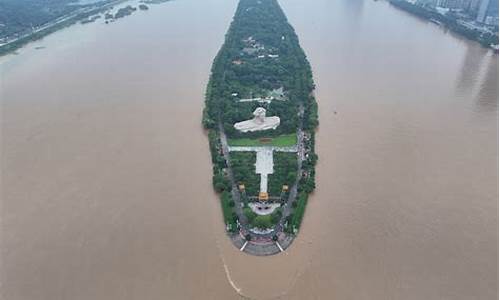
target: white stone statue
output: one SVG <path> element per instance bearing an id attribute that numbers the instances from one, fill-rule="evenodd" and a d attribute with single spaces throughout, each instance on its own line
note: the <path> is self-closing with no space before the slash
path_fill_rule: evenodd
<path id="1" fill-rule="evenodd" d="M 266 117 L 266 111 L 263 107 L 259 107 L 253 112 L 254 117 L 253 119 L 236 123 L 234 126 L 235 129 L 242 132 L 250 132 L 266 130 L 271 129 L 275 129 L 279 126 L 280 122 L 280 118 L 276 116 Z"/>

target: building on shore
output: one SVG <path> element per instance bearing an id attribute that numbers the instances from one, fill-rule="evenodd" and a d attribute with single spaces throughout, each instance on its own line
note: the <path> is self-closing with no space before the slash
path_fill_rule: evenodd
<path id="1" fill-rule="evenodd" d="M 478 10 L 476 21 L 480 23 L 482 23 L 490 25 L 498 25 L 499 8 L 499 4 L 497 0 L 481 0 L 480 3 Z"/>

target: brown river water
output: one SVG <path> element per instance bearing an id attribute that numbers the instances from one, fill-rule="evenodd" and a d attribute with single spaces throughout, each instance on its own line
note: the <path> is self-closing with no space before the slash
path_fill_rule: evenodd
<path id="1" fill-rule="evenodd" d="M 497 299 L 498 291 L 498 56 L 437 26 L 397 10 L 384 1 L 358 0 L 280 0 L 313 66 L 320 109 L 320 126 L 317 137 L 317 151 L 320 157 L 317 173 L 317 190 L 311 198 L 301 232 L 287 252 L 273 257 L 253 257 L 239 252 L 225 236 L 219 204 L 211 186 L 211 167 L 207 138 L 200 125 L 203 97 L 212 60 L 220 47 L 237 3 L 233 0 L 179 0 L 152 7 L 109 25 L 99 22 L 66 28 L 20 50 L 18 54 L 0 58 L 1 135 L 1 165 L 0 298 L 5 300 L 216 299 L 396 299 Z"/>

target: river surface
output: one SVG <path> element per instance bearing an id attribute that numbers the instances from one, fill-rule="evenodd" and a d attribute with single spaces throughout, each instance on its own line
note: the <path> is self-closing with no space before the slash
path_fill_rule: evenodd
<path id="1" fill-rule="evenodd" d="M 2 300 L 219 299 L 368 299 L 498 299 L 498 56 L 437 26 L 397 10 L 384 1 L 342 0 L 280 0 L 313 66 L 321 122 L 317 137 L 317 151 L 320 157 L 317 172 L 317 190 L 311 198 L 300 234 L 286 253 L 271 257 L 253 257 L 239 252 L 225 236 L 220 207 L 211 186 L 211 168 L 207 137 L 200 125 L 203 97 L 212 61 L 220 47 L 237 3 L 233 0 L 180 0 L 157 5 L 105 26 L 102 21 L 69 27 L 21 49 L 18 54 L 0 58 L 1 136 L 1 175 L 0 288 Z"/>

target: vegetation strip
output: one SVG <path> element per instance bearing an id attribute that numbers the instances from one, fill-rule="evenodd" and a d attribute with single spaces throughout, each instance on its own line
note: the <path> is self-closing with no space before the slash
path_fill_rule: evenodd
<path id="1" fill-rule="evenodd" d="M 295 133 L 287 134 L 283 135 L 273 138 L 256 138 L 252 139 L 248 138 L 234 139 L 230 139 L 228 142 L 229 146 L 267 146 L 286 147 L 293 146 L 297 144 L 297 137 Z"/>

